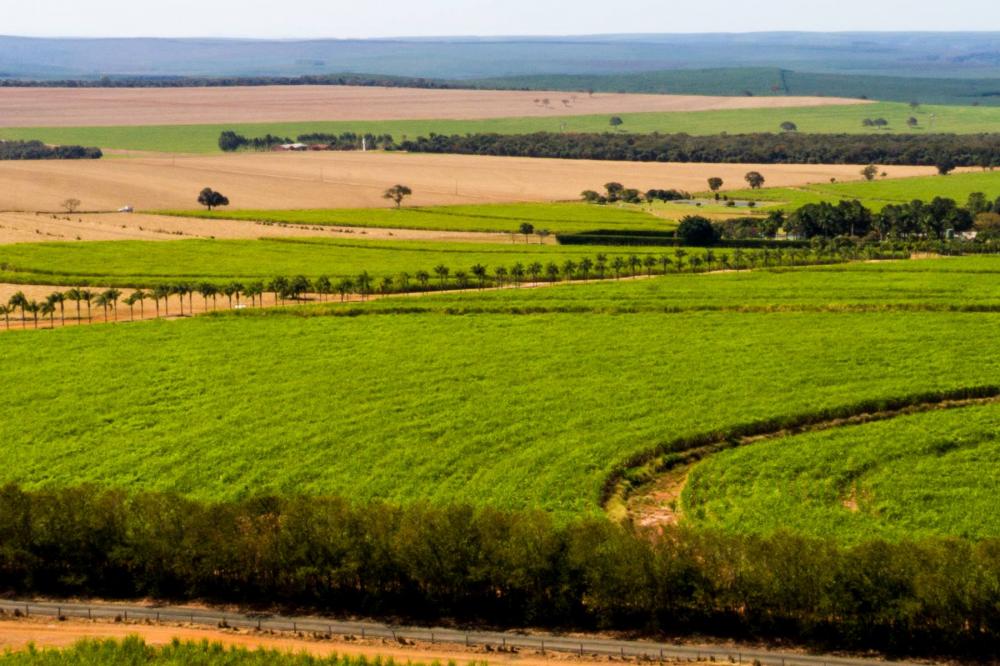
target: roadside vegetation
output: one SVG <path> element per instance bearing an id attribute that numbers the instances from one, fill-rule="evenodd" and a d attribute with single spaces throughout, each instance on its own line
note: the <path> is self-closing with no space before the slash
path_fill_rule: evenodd
<path id="1" fill-rule="evenodd" d="M 174 641 L 164 646 L 148 645 L 139 637 L 130 637 L 120 640 L 84 640 L 68 648 L 40 648 L 32 646 L 25 650 L 0 653 L 0 664 L 7 666 L 164 666 L 395 666 L 393 659 L 370 659 L 345 655 L 322 657 L 263 649 L 251 650 L 239 647 L 227 647 L 219 643 Z M 411 666 L 425 666 L 418 662 Z"/>

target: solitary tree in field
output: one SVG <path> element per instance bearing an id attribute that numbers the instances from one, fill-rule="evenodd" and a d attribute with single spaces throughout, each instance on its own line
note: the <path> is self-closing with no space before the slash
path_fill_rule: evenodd
<path id="1" fill-rule="evenodd" d="M 529 236 L 534 233 L 534 226 L 530 223 L 524 222 L 519 225 L 519 232 L 525 236 L 526 244 L 529 240 Z"/>
<path id="2" fill-rule="evenodd" d="M 397 209 L 400 208 L 405 197 L 412 195 L 412 190 L 407 186 L 398 184 L 386 189 L 382 197 L 393 201 Z"/>
<path id="3" fill-rule="evenodd" d="M 919 122 L 917 118 L 912 116 L 910 117 L 909 117 L 907 121 L 907 125 L 912 128 L 914 128 L 918 126 Z"/>
<path id="4" fill-rule="evenodd" d="M 198 197 L 198 203 L 204 206 L 210 211 L 216 207 L 229 205 L 229 199 L 222 194 L 206 186 L 200 193 Z"/>
<path id="5" fill-rule="evenodd" d="M 949 157 L 945 156 L 937 158 L 935 165 L 940 175 L 947 175 L 956 168 L 955 161 Z"/>
<path id="6" fill-rule="evenodd" d="M 875 179 L 878 174 L 878 168 L 874 165 L 868 165 L 862 169 L 861 174 L 867 181 L 871 181 Z"/>
<path id="7" fill-rule="evenodd" d="M 750 171 L 745 175 L 745 179 L 752 189 L 758 189 L 763 186 L 765 179 L 763 175 L 756 171 Z"/>
<path id="8" fill-rule="evenodd" d="M 724 183 L 723 179 L 718 177 L 712 177 L 708 179 L 708 183 L 709 187 L 712 192 L 717 192 L 720 190 Z"/>
<path id="9" fill-rule="evenodd" d="M 797 131 L 797 125 L 793 122 L 789 121 L 785 121 L 781 123 L 780 128 L 785 132 L 793 132 Z"/>
<path id="10" fill-rule="evenodd" d="M 610 117 L 609 122 L 610 126 L 617 128 L 624 124 L 623 119 L 618 115 Z"/>
<path id="11" fill-rule="evenodd" d="M 66 198 L 62 203 L 62 207 L 69 213 L 74 213 L 80 207 L 81 203 L 80 199 L 72 198 Z"/>

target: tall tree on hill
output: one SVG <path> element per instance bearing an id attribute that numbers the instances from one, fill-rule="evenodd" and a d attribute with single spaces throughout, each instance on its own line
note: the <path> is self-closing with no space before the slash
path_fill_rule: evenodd
<path id="1" fill-rule="evenodd" d="M 519 226 L 519 231 L 525 238 L 526 243 L 529 242 L 529 237 L 535 232 L 534 225 L 528 222 L 522 222 Z"/>
<path id="2" fill-rule="evenodd" d="M 445 285 L 445 282 L 451 270 L 446 266 L 442 264 L 439 264 L 433 269 L 435 274 L 438 276 L 442 289 Z"/>
<path id="3" fill-rule="evenodd" d="M 412 195 L 412 191 L 410 187 L 401 184 L 397 184 L 385 190 L 383 198 L 393 201 L 397 209 L 399 209 L 405 197 Z"/>
<path id="4" fill-rule="evenodd" d="M 710 177 L 708 180 L 708 185 L 710 189 L 713 193 L 717 192 L 720 190 L 724 183 L 723 179 L 719 177 Z"/>
<path id="5" fill-rule="evenodd" d="M 197 201 L 200 204 L 204 206 L 210 211 L 216 207 L 229 205 L 229 199 L 222 194 L 209 187 L 205 187 L 199 194 Z"/>

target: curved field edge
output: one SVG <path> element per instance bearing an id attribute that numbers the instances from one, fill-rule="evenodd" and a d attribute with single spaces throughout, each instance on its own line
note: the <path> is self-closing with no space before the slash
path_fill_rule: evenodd
<path id="1" fill-rule="evenodd" d="M 766 440 L 782 438 L 798 434 L 874 422 L 927 411 L 960 408 L 1000 401 L 1000 385 L 983 385 L 943 391 L 927 391 L 906 396 L 861 401 L 855 404 L 774 418 L 689 437 L 678 438 L 628 460 L 609 476 L 602 490 L 602 504 L 610 517 L 620 522 L 630 518 L 628 504 L 633 495 L 639 493 L 659 476 L 684 465 L 690 465 L 716 453 Z"/>
<path id="2" fill-rule="evenodd" d="M 1000 532 L 997 516 L 998 450 L 998 400 L 990 399 L 910 411 L 895 417 L 781 437 L 714 454 L 692 466 L 678 502 L 685 522 L 691 529 L 710 529 L 756 534 L 792 531 L 803 536 L 828 537 L 849 545 L 876 539 L 900 541 L 933 537 L 953 537 L 976 541 L 996 537 Z"/>

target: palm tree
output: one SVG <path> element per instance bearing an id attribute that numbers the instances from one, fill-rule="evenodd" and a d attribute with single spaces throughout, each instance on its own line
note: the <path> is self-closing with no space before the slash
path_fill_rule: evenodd
<path id="1" fill-rule="evenodd" d="M 612 262 L 612 267 L 615 273 L 616 279 L 620 279 L 621 274 L 626 266 L 625 260 L 620 256 L 616 256 Z"/>
<path id="2" fill-rule="evenodd" d="M 354 288 L 354 282 L 349 278 L 342 278 L 337 284 L 337 290 L 340 294 L 341 302 L 345 301 L 348 294 L 350 294 Z"/>
<path id="3" fill-rule="evenodd" d="M 386 276 L 381 279 L 379 286 L 379 292 L 384 296 L 392 291 L 393 284 L 393 280 L 391 276 Z"/>
<path id="4" fill-rule="evenodd" d="M 636 276 L 638 267 L 642 264 L 640 259 L 637 255 L 633 254 L 628 257 L 628 262 L 632 276 Z"/>
<path id="5" fill-rule="evenodd" d="M 454 276 L 457 284 L 460 288 L 464 288 L 468 287 L 469 279 L 468 275 L 465 271 L 459 270 L 455 272 Z"/>
<path id="6" fill-rule="evenodd" d="M 328 294 L 332 293 L 332 284 L 330 279 L 327 275 L 322 275 L 315 280 L 314 285 L 315 290 L 320 296 L 321 301 L 325 301 Z"/>
<path id="7" fill-rule="evenodd" d="M 76 305 L 77 317 L 77 322 L 81 322 L 81 311 L 80 302 L 83 298 L 81 290 L 77 288 L 73 288 L 68 290 L 65 295 L 67 299 L 74 301 Z"/>
<path id="8" fill-rule="evenodd" d="M 37 329 L 38 327 L 38 315 L 41 308 L 38 302 L 34 300 L 29 300 L 26 304 L 22 306 L 22 310 L 32 313 L 34 321 L 34 328 Z"/>
<path id="9" fill-rule="evenodd" d="M 261 281 L 254 281 L 247 285 L 244 290 L 244 295 L 250 297 L 252 305 L 256 303 L 263 307 L 262 296 L 265 291 L 265 284 Z"/>
<path id="10" fill-rule="evenodd" d="M 445 282 L 450 272 L 449 268 L 443 264 L 439 264 L 433 269 L 435 274 L 438 276 L 442 288 L 445 286 Z"/>
<path id="11" fill-rule="evenodd" d="M 146 292 L 142 290 L 137 290 L 132 293 L 130 297 L 132 300 L 133 304 L 138 302 L 140 306 L 140 318 L 144 318 L 144 300 L 149 296 Z"/>
<path id="12" fill-rule="evenodd" d="M 172 286 L 170 290 L 172 294 L 176 294 L 179 298 L 180 312 L 180 316 L 184 316 L 183 305 L 184 296 L 188 293 L 188 286 L 184 283 L 179 283 Z"/>
<path id="13" fill-rule="evenodd" d="M 696 272 L 699 267 L 703 261 L 701 257 L 697 255 L 691 255 L 690 261 L 691 269 L 692 273 Z"/>
<path id="14" fill-rule="evenodd" d="M 545 267 L 545 272 L 549 280 L 553 282 L 557 280 L 560 273 L 559 267 L 556 263 L 552 262 L 548 262 Z"/>
<path id="15" fill-rule="evenodd" d="M 543 271 L 543 266 L 540 262 L 536 261 L 530 264 L 527 268 L 528 273 L 530 276 L 533 282 L 537 282 L 540 275 Z"/>
<path id="16" fill-rule="evenodd" d="M 208 312 L 208 299 L 216 294 L 218 290 L 213 284 L 205 282 L 198 285 L 197 290 L 199 294 L 203 297 L 204 309 Z"/>
<path id="17" fill-rule="evenodd" d="M 54 315 L 57 309 L 55 302 L 48 300 L 41 304 L 39 310 L 43 317 L 47 315 L 50 319 L 50 328 L 54 328 Z"/>
<path id="18" fill-rule="evenodd" d="M 705 253 L 704 260 L 706 264 L 709 271 L 711 271 L 716 258 L 713 250 L 709 249 Z"/>
<path id="19" fill-rule="evenodd" d="M 643 264 L 647 271 L 647 276 L 651 277 L 653 273 L 653 270 L 657 263 L 657 258 L 650 254 L 643 257 Z"/>
<path id="20" fill-rule="evenodd" d="M 151 291 L 151 296 L 154 300 L 156 305 L 156 315 L 158 319 L 160 315 L 159 306 L 160 299 L 164 299 L 164 314 L 169 317 L 169 297 L 171 293 L 171 288 L 166 285 L 158 285 Z"/>
<path id="21" fill-rule="evenodd" d="M 136 302 L 135 293 L 135 291 L 124 299 L 124 303 L 129 307 L 130 313 L 130 321 L 134 321 L 134 306 Z"/>
<path id="22" fill-rule="evenodd" d="M 675 255 L 675 263 L 677 267 L 678 272 L 682 271 L 684 266 L 684 260 L 688 253 L 683 248 L 677 248 L 674 253 Z"/>
<path id="23" fill-rule="evenodd" d="M 423 289 L 426 289 L 429 283 L 430 275 L 427 271 L 421 270 L 416 272 L 415 276 L 418 281 Z"/>
<path id="24" fill-rule="evenodd" d="M 46 301 L 54 306 L 58 305 L 60 311 L 61 323 L 65 326 L 65 314 L 64 307 L 66 296 L 63 292 L 53 292 L 47 297 Z"/>
<path id="25" fill-rule="evenodd" d="M 507 269 L 502 266 L 498 266 L 494 272 L 496 281 L 499 286 L 503 287 L 507 277 L 508 273 Z"/>
<path id="26" fill-rule="evenodd" d="M 107 322 L 108 320 L 108 310 L 110 302 L 107 292 L 103 292 L 98 294 L 95 300 L 96 305 L 101 306 L 104 311 L 104 321 Z"/>
<path id="27" fill-rule="evenodd" d="M 571 259 L 567 259 L 564 263 L 562 267 L 563 276 L 567 280 L 572 280 L 577 269 L 577 264 Z"/>
<path id="28" fill-rule="evenodd" d="M 590 258 L 586 257 L 580 261 L 579 266 L 580 275 L 584 280 L 588 279 L 590 272 L 593 268 L 594 264 Z"/>
<path id="29" fill-rule="evenodd" d="M 23 291 L 18 291 L 9 298 L 8 305 L 11 309 L 19 308 L 21 309 L 22 317 L 22 328 L 26 326 L 27 317 L 26 316 L 27 307 L 29 302 Z"/>
<path id="30" fill-rule="evenodd" d="M 409 285 L 411 276 L 406 271 L 400 272 L 397 276 L 397 281 L 399 285 L 401 291 L 405 292 L 409 292 Z"/>
<path id="31" fill-rule="evenodd" d="M 607 263 L 608 259 L 606 254 L 602 253 L 596 254 L 595 269 L 597 273 L 599 278 L 603 279 L 607 268 Z"/>
<path id="32" fill-rule="evenodd" d="M 95 297 L 95 293 L 87 289 L 83 289 L 80 293 L 83 301 L 87 304 L 88 316 L 88 322 L 92 322 L 92 312 L 91 308 L 92 304 L 92 301 Z"/>
<path id="33" fill-rule="evenodd" d="M 367 271 L 364 271 L 356 277 L 355 283 L 357 287 L 358 293 L 362 296 L 362 300 L 365 300 L 372 290 L 372 278 Z"/>
<path id="34" fill-rule="evenodd" d="M 519 286 L 523 280 L 525 275 L 525 269 L 523 265 L 518 261 L 511 269 L 510 274 L 515 284 Z"/>
<path id="35" fill-rule="evenodd" d="M 485 283 L 487 278 L 487 268 L 483 265 L 478 263 L 471 267 L 472 274 L 478 279 L 479 283 L 479 288 L 482 289 L 485 287 Z"/>
<path id="36" fill-rule="evenodd" d="M 6 329 L 9 330 L 10 328 L 10 320 L 9 316 L 12 310 L 8 306 L 0 305 L 0 314 L 4 315 Z"/>
<path id="37" fill-rule="evenodd" d="M 670 257 L 665 254 L 661 254 L 658 258 L 658 262 L 660 265 L 662 274 L 666 274 L 670 265 L 673 263 Z"/>
<path id="38" fill-rule="evenodd" d="M 745 254 L 741 248 L 736 248 L 733 253 L 733 266 L 737 271 L 741 270 L 744 262 L 744 258 Z"/>
<path id="39" fill-rule="evenodd" d="M 268 282 L 267 290 L 274 294 L 275 302 L 276 306 L 280 301 L 282 305 L 285 296 L 288 292 L 289 288 L 289 281 L 283 277 L 277 277 Z"/>
<path id="40" fill-rule="evenodd" d="M 110 288 L 104 292 L 104 294 L 111 305 L 115 320 L 117 320 L 117 303 L 121 296 L 122 292 L 115 288 Z"/>

